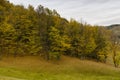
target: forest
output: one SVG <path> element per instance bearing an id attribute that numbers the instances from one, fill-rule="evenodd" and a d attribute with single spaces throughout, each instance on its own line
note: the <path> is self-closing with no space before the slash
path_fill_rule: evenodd
<path id="1" fill-rule="evenodd" d="M 106 63 L 106 61 L 108 57 L 108 55 L 112 55 L 113 56 L 113 60 L 115 67 L 118 67 L 120 62 L 119 39 L 119 37 L 113 32 L 108 28 L 104 26 L 92 25 L 85 23 L 79 22 L 73 19 L 69 21 L 66 19 L 60 16 L 60 14 L 55 10 L 51 10 L 41 5 L 40 5 L 36 8 L 29 4 L 28 9 L 21 5 L 15 5 L 5 0 L 0 0 L 0 58 L 2 61 L 2 58 L 6 56 L 7 57 L 12 56 L 16 57 L 21 56 L 40 56 L 46 60 L 61 60 L 61 56 L 63 55 L 77 58 L 83 60 L 87 59 L 88 60 L 94 60 L 98 62 L 101 62 Z"/>

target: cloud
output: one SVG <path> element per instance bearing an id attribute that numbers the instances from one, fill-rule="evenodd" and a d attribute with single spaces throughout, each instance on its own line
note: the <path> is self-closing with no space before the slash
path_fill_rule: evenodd
<path id="1" fill-rule="evenodd" d="M 36 7 L 40 4 L 51 9 L 56 9 L 61 16 L 67 18 L 69 20 L 70 18 L 74 18 L 79 21 L 80 19 L 81 21 L 81 18 L 87 22 L 94 25 L 95 24 L 103 25 L 116 23 L 120 23 L 119 17 L 120 11 L 120 0 L 9 0 L 12 2 L 16 4 L 22 4 L 26 6 L 30 4 L 34 6 L 35 7 Z"/>

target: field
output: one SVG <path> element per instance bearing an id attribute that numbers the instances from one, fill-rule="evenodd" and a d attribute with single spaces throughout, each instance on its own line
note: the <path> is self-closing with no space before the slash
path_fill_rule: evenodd
<path id="1" fill-rule="evenodd" d="M 114 68 L 114 66 L 109 64 L 105 64 L 92 61 L 85 60 L 81 60 L 74 58 L 63 56 L 62 55 L 62 59 L 59 61 L 46 61 L 43 59 L 39 57 L 33 56 L 30 56 L 26 57 L 22 57 L 12 58 L 14 57 L 3 58 L 0 62 L 0 80 L 120 80 L 120 69 L 118 68 Z"/>

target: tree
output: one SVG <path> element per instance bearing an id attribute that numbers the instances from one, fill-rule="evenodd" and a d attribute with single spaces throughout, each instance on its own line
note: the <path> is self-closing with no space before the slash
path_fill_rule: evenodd
<path id="1" fill-rule="evenodd" d="M 59 35 L 59 31 L 54 27 L 51 26 L 50 30 L 49 31 L 49 36 L 50 48 L 50 52 L 51 56 L 53 56 L 57 57 L 58 60 L 60 56 L 60 53 L 59 53 L 61 50 L 61 36 Z"/>
<path id="2" fill-rule="evenodd" d="M 113 58 L 114 66 L 117 67 L 119 66 L 120 60 L 119 47 L 120 49 L 120 42 L 118 36 L 114 33 L 112 31 L 111 42 L 112 40 L 111 44 L 112 43 L 111 47 L 112 47 L 113 54 Z"/>

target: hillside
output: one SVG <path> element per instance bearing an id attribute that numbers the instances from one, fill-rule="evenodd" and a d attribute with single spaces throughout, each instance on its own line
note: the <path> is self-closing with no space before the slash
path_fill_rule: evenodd
<path id="1" fill-rule="evenodd" d="M 106 50 L 109 46 L 108 42 L 109 38 L 109 31 L 107 30 L 103 27 L 93 26 L 86 23 L 81 23 L 73 19 L 69 21 L 66 19 L 60 16 L 60 15 L 56 10 L 52 10 L 41 5 L 39 5 L 35 8 L 31 5 L 29 5 L 26 9 L 24 6 L 20 5 L 15 5 L 6 0 L 2 0 L 1 2 L 0 0 L 0 9 L 1 13 L 0 20 L 0 34 L 1 32 L 0 39 L 0 55 L 8 56 L 10 55 L 15 57 L 22 56 L 32 56 L 43 55 L 43 59 L 44 58 L 48 60 L 55 58 L 53 59 L 59 60 L 61 56 L 59 55 L 64 54 L 70 56 L 76 57 L 78 58 L 95 59 L 99 61 L 105 62 L 106 60 L 107 52 L 109 50 Z"/>
<path id="2" fill-rule="evenodd" d="M 120 70 L 111 66 L 110 66 L 106 64 L 94 62 L 93 61 L 83 60 L 82 61 L 76 58 L 69 57 L 63 56 L 62 57 L 61 61 L 46 61 L 40 57 L 32 56 L 28 56 L 30 57 L 23 57 L 11 58 L 13 57 L 3 58 L 2 62 L 1 60 L 0 63 L 0 80 L 20 80 L 18 79 L 23 80 L 119 80 L 120 78 L 119 73 L 120 75 Z"/>
<path id="3" fill-rule="evenodd" d="M 120 38 L 120 24 L 116 24 L 112 25 L 106 27 L 109 29 Z"/>
<path id="4" fill-rule="evenodd" d="M 69 20 L 69 21 L 66 19 L 60 16 L 60 15 L 56 10 L 52 10 L 41 5 L 39 5 L 35 8 L 31 5 L 27 6 L 29 7 L 25 7 L 22 5 L 15 5 L 7 0 L 0 0 L 0 80 L 120 80 L 120 75 L 119 77 L 120 72 L 119 68 L 115 68 L 115 67 L 119 67 L 120 56 L 116 55 L 119 46 L 116 47 L 116 43 L 111 49 L 111 32 L 104 27 L 102 26 L 93 26 L 86 23 L 79 22 L 73 19 Z M 114 54 L 113 59 L 111 57 L 109 61 L 111 63 L 109 64 L 102 64 L 107 62 L 108 56 L 112 54 L 112 50 L 114 50 Z M 120 29 L 118 27 L 114 27 L 108 29 L 112 29 L 111 30 L 119 35 L 119 31 Z M 113 61 L 115 66 L 114 68 L 113 63 Z M 95 61 L 99 61 L 97 62 L 93 62 Z"/>

